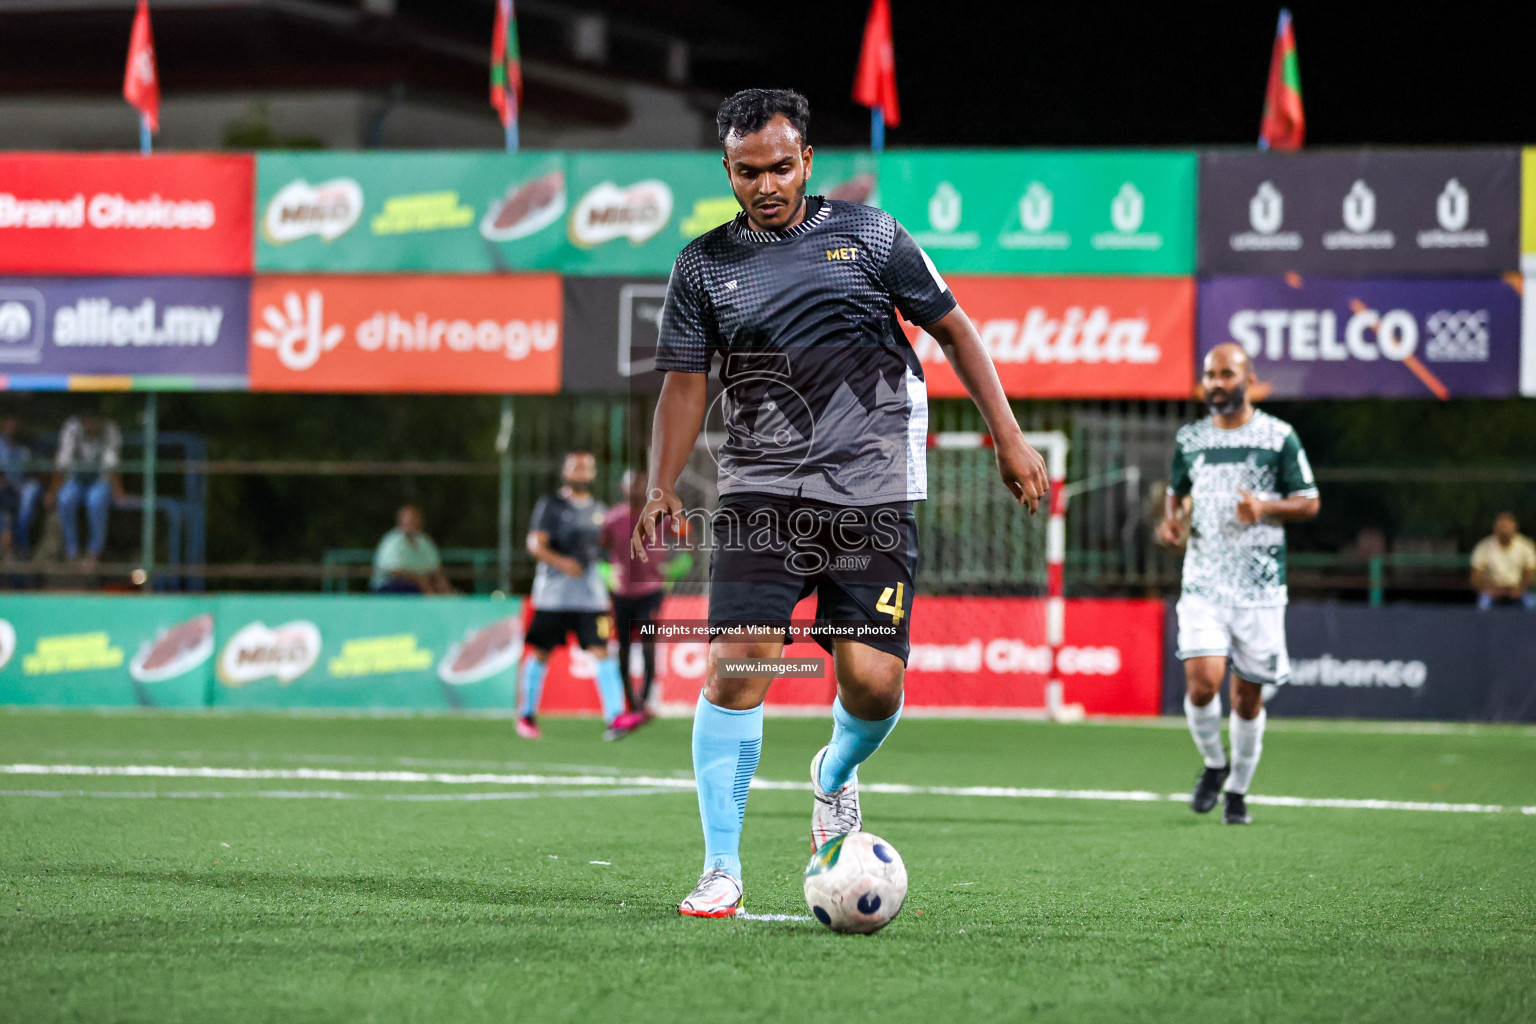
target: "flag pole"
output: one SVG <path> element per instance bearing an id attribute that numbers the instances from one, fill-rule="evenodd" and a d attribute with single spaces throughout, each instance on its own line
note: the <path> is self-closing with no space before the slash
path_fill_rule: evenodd
<path id="1" fill-rule="evenodd" d="M 518 111 L 516 107 L 516 98 L 509 88 L 507 101 L 509 105 L 510 115 L 505 126 L 505 139 L 506 153 L 516 153 L 519 148 Z"/>
<path id="2" fill-rule="evenodd" d="M 148 116 L 140 114 L 140 147 L 141 155 L 151 155 L 152 149 L 152 139 Z"/>
<path id="3" fill-rule="evenodd" d="M 882 152 L 885 144 L 885 124 L 883 108 L 875 105 L 871 110 L 871 149 L 875 152 Z"/>

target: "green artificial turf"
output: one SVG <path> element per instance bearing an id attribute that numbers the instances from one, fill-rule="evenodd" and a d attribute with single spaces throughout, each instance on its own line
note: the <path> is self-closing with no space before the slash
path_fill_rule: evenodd
<path id="1" fill-rule="evenodd" d="M 298 1022 L 313 1021 L 936 1021 L 1519 1021 L 1536 1017 L 1536 813 L 1536 730 L 1494 727 L 1361 731 L 1273 719 L 1254 794 L 1505 805 L 1498 814 L 1255 806 L 1252 827 L 1225 827 L 1174 802 L 866 794 L 866 825 L 902 851 L 913 883 L 902 917 L 875 937 L 837 936 L 812 923 L 679 919 L 674 906 L 696 878 L 702 853 L 694 794 L 591 784 L 2 775 L 0 805 L 0 1020 Z M 459 718 L 348 718 L 0 712 L 0 763 L 689 778 L 688 722 L 659 721 L 622 743 L 601 743 L 594 722 L 550 720 L 540 743 L 516 740 L 508 722 Z M 1184 791 L 1199 767 L 1182 727 L 907 720 L 862 773 L 864 783 Z M 747 908 L 756 914 L 805 914 L 799 875 L 808 857 L 808 793 L 769 789 L 752 793 L 744 842 Z M 800 783 L 829 726 L 821 721 L 769 718 L 759 779 Z M 483 801 L 397 799 L 470 793 L 519 796 Z M 355 799 L 279 799 L 277 791 L 348 794 Z"/>

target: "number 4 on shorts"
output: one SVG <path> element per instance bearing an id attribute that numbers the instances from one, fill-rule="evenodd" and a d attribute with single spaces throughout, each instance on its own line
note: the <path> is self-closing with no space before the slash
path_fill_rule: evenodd
<path id="1" fill-rule="evenodd" d="M 893 624 L 899 624 L 904 616 L 903 605 L 904 583 L 898 583 L 895 588 L 886 587 L 875 607 L 877 611 L 891 614 Z M 891 602 L 894 593 L 894 603 Z"/>

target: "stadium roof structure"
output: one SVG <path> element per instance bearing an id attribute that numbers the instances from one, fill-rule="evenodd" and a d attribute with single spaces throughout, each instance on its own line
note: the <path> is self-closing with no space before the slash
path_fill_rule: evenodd
<path id="1" fill-rule="evenodd" d="M 152 7 L 157 54 L 166 96 L 228 92 L 359 90 L 391 91 L 440 105 L 470 109 L 486 108 L 493 0 L 154 0 Z M 761 46 L 731 40 L 739 21 L 708 5 L 665 3 L 654 0 L 577 4 L 546 0 L 521 0 L 516 4 L 527 86 L 525 116 L 539 122 L 594 129 L 619 127 L 634 115 L 613 84 L 631 82 L 676 91 L 703 116 L 711 116 L 722 92 L 734 88 L 737 76 L 757 74 Z M 113 96 L 118 94 L 135 0 L 0 0 L 0 95 L 11 97 Z M 819 127 L 837 130 L 840 142 L 860 142 L 862 117 L 819 118 Z M 837 78 L 851 76 L 851 63 Z"/>
<path id="2" fill-rule="evenodd" d="M 893 145 L 1032 146 L 1201 146 L 1254 144 L 1274 27 L 1274 9 L 1263 5 L 977 5 L 975 17 L 957 16 L 953 7 L 895 0 L 893 14 L 903 122 Z M 868 115 L 850 96 L 866 2 L 765 10 L 704 0 L 518 0 L 516 5 L 526 81 L 526 114 L 536 123 L 581 129 L 614 126 L 638 115 L 613 86 L 627 82 L 676 92 L 706 123 L 721 95 L 749 85 L 790 85 L 808 94 L 816 109 L 813 141 L 830 146 L 867 143 Z M 488 108 L 488 62 L 495 0 L 153 0 L 154 27 L 166 96 L 221 92 L 360 90 L 400 95 L 461 110 Z M 1381 19 L 1374 7 L 1292 1 L 1312 145 L 1521 144 L 1536 136 L 1536 112 L 1503 100 L 1521 85 L 1524 38 L 1478 12 L 1447 9 L 1440 17 Z M 0 97 L 113 97 L 119 91 L 134 0 L 0 0 Z M 1447 37 L 1476 64 L 1476 74 L 1455 60 L 1431 60 L 1405 75 L 1398 59 L 1404 53 L 1444 54 Z"/>

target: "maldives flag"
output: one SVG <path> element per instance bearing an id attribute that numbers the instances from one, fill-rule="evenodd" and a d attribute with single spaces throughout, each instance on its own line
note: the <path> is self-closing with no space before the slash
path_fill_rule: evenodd
<path id="1" fill-rule="evenodd" d="M 512 0 L 498 0 L 492 47 L 490 96 L 492 106 L 500 115 L 503 126 L 509 127 L 516 122 L 521 103 L 523 87 L 519 48 Z"/>
<path id="2" fill-rule="evenodd" d="M 1300 87 L 1296 44 L 1289 11 L 1282 8 L 1273 50 L 1261 126 L 1260 148 L 1292 153 L 1301 148 L 1305 132 L 1305 122 Z"/>
<path id="3" fill-rule="evenodd" d="M 138 0 L 137 13 L 133 24 L 123 86 L 123 95 L 128 102 L 139 110 L 152 133 L 158 131 L 158 113 L 160 98 L 157 68 L 147 0 Z"/>
<path id="4" fill-rule="evenodd" d="M 888 0 L 873 0 L 866 23 L 853 93 L 855 102 L 868 107 L 881 110 L 885 123 L 891 126 L 899 126 L 900 120 L 895 73 L 893 38 Z"/>

